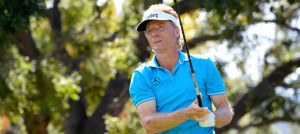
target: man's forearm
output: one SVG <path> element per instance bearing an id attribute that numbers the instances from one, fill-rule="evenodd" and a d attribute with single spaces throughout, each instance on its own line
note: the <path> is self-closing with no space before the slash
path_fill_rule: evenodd
<path id="1" fill-rule="evenodd" d="M 187 118 L 184 113 L 185 113 L 185 109 L 181 109 L 176 111 L 168 113 L 154 113 L 147 117 L 145 119 L 143 122 L 144 128 L 146 129 L 147 133 L 151 133 L 160 132 L 170 129 L 178 125 L 187 120 L 188 120 L 188 116 Z"/>
<path id="2" fill-rule="evenodd" d="M 215 126 L 218 127 L 222 127 L 230 123 L 232 119 L 233 115 L 233 111 L 230 107 L 226 106 L 220 106 L 222 107 L 218 107 L 216 111 L 212 112 L 215 114 Z"/>

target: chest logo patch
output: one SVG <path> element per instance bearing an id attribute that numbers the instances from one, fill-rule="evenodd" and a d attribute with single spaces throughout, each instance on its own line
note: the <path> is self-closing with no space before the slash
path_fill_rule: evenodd
<path id="1" fill-rule="evenodd" d="M 151 80 L 151 84 L 155 86 L 159 85 L 161 81 L 160 78 L 156 77 L 155 77 Z"/>

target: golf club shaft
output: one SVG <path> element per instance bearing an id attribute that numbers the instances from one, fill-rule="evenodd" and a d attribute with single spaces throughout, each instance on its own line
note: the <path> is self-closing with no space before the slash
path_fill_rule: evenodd
<path id="1" fill-rule="evenodd" d="M 202 107 L 202 103 L 200 95 L 198 88 L 196 79 L 194 71 L 192 64 L 192 62 L 190 56 L 188 47 L 186 43 L 186 40 L 182 24 L 180 16 L 179 8 L 178 8 L 176 0 L 174 0 L 175 6 L 177 10 L 178 18 L 179 16 L 179 21 L 181 26 L 181 30 L 183 35 L 184 40 L 184 44 L 187 52 L 189 63 L 190 64 L 191 72 L 193 79 L 196 93 L 199 105 L 199 107 Z"/>

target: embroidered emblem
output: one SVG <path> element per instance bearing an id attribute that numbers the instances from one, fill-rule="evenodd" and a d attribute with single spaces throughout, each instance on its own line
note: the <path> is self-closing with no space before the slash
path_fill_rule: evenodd
<path id="1" fill-rule="evenodd" d="M 160 78 L 156 77 L 155 77 L 151 80 L 151 84 L 155 86 L 159 85 L 161 81 Z"/>

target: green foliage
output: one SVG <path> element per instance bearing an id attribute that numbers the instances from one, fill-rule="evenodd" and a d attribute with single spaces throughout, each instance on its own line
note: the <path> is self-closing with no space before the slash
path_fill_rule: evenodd
<path id="1" fill-rule="evenodd" d="M 0 45 L 6 44 L 8 43 L 9 35 L 13 34 L 18 33 L 19 29 L 25 29 L 25 31 L 28 27 L 27 26 L 29 23 L 29 19 L 28 21 L 29 16 L 36 16 L 41 15 L 45 9 L 45 7 L 44 0 L 21 0 L 23 1 L 15 0 L 1 0 L 0 3 L 0 37 L 2 38 L 0 41 Z"/>
<path id="2" fill-rule="evenodd" d="M 28 61 L 27 57 L 23 57 L 18 54 L 15 48 L 12 48 L 13 56 L 10 62 L 8 62 L 10 69 L 7 77 L 5 82 L 9 88 L 12 93 L 8 96 L 4 98 L 0 98 L 1 107 L 0 111 L 8 111 L 10 117 L 15 117 L 19 117 L 24 114 L 24 111 L 33 113 L 35 115 L 44 115 L 53 118 L 53 121 L 61 121 L 62 117 L 66 116 L 64 112 L 69 106 L 68 101 L 70 98 L 74 100 L 78 100 L 79 98 L 77 94 L 81 91 L 78 85 L 81 79 L 81 77 L 77 72 L 73 72 L 70 76 L 61 75 L 66 73 L 66 69 L 55 60 L 52 59 L 39 61 Z M 11 121 L 18 121 L 19 119 L 13 120 Z"/>
<path id="3" fill-rule="evenodd" d="M 75 1 L 67 0 L 61 2 L 59 5 L 62 18 L 62 37 L 56 37 L 52 36 L 50 24 L 48 18 L 36 17 L 31 17 L 31 24 L 32 34 L 35 39 L 37 46 L 41 50 L 41 55 L 46 56 L 56 47 L 51 44 L 55 44 L 60 40 L 69 36 L 71 39 L 65 44 L 68 54 L 74 59 L 83 57 L 85 60 L 80 63 L 80 74 L 82 77 L 82 84 L 87 100 L 87 109 L 88 115 L 92 114 L 104 94 L 105 88 L 109 80 L 114 77 L 117 70 L 128 70 L 130 73 L 134 68 L 137 63 L 137 59 L 134 53 L 135 49 L 133 39 L 137 37 L 134 31 L 136 21 L 134 21 L 134 16 L 122 13 L 118 15 L 115 11 L 115 6 L 113 2 L 109 1 L 101 7 L 96 5 L 94 0 Z M 126 12 L 130 12 L 129 8 Z"/>
<path id="4" fill-rule="evenodd" d="M 30 17 L 30 26 L 31 34 L 34 39 L 36 43 L 36 46 L 40 52 L 41 56 L 39 57 L 46 57 L 55 47 L 54 45 L 50 45 L 53 40 L 52 34 L 51 31 L 50 23 L 48 19 L 44 17 L 39 17 L 32 16 L 34 17 Z"/>
<path id="5" fill-rule="evenodd" d="M 142 126 L 137 113 L 134 111 L 136 110 L 133 104 L 131 99 L 125 104 L 125 108 L 123 112 L 119 114 L 119 117 L 113 117 L 108 114 L 106 115 L 106 119 L 105 123 L 109 134 L 129 134 L 127 133 L 134 134 L 144 134 L 146 133 L 143 127 Z"/>
<path id="6" fill-rule="evenodd" d="M 217 33 L 222 33 L 223 38 L 230 38 L 234 36 L 236 41 L 242 41 L 242 36 L 239 36 L 239 34 L 235 34 L 235 32 L 242 31 L 243 31 L 245 26 L 248 25 L 252 17 L 252 13 L 257 13 L 261 11 L 258 7 L 262 3 L 252 1 L 252 0 L 245 1 L 231 0 L 222 1 L 218 0 L 208 0 L 204 1 L 205 10 L 206 10 L 208 14 L 207 22 L 210 24 L 208 26 L 210 27 L 209 31 L 214 31 Z"/>
<path id="7" fill-rule="evenodd" d="M 248 92 L 249 91 L 247 87 L 246 86 L 246 81 L 244 79 L 240 78 L 230 79 L 225 77 L 223 80 L 225 85 L 226 85 L 227 92 L 226 94 L 230 102 L 233 102 L 230 104 L 233 104 L 238 99 L 241 94 L 244 94 Z"/>

